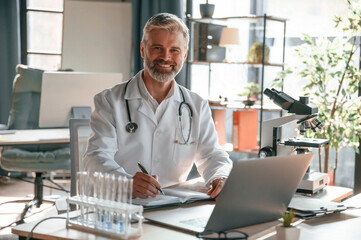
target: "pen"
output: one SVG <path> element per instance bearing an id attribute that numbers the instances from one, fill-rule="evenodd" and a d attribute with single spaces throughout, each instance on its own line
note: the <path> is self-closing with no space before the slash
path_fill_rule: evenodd
<path id="1" fill-rule="evenodd" d="M 146 170 L 142 164 L 138 162 L 138 164 L 137 162 L 138 166 L 142 172 L 148 175 L 149 175 L 148 171 Z M 155 186 L 154 187 L 164 195 L 164 194 L 163 190 Z"/>

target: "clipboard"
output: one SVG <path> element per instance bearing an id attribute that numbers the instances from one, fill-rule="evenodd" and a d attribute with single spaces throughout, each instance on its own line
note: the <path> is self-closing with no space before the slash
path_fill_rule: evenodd
<path id="1" fill-rule="evenodd" d="M 292 199 L 288 207 L 290 209 L 294 209 L 295 215 L 295 216 L 300 218 L 307 219 L 335 213 L 343 211 L 347 209 L 347 206 L 346 206 L 341 203 L 326 201 L 318 199 L 313 199 L 296 195 Z"/>

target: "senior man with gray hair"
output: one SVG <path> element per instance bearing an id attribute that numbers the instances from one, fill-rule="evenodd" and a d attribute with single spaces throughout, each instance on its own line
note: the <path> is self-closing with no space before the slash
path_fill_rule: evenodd
<path id="1" fill-rule="evenodd" d="M 140 47 L 141 55 L 144 59 L 144 68 L 128 81 L 105 90 L 95 96 L 95 109 L 91 116 L 90 126 L 92 130 L 84 160 L 85 168 L 91 172 L 100 171 L 133 177 L 133 197 L 147 198 L 157 196 L 160 188 L 185 181 L 194 163 L 208 186 L 208 194 L 214 198 L 219 194 L 232 167 L 232 162 L 226 152 L 220 147 L 208 103 L 197 94 L 177 84 L 174 79 L 181 69 L 187 57 L 189 38 L 189 31 L 187 27 L 177 16 L 167 13 L 161 13 L 149 18 L 143 30 L 143 36 Z M 138 162 L 148 170 L 149 175 L 139 171 Z"/>

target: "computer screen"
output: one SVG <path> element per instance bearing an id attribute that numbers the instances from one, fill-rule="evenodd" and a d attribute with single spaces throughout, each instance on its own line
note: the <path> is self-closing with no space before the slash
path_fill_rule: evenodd
<path id="1" fill-rule="evenodd" d="M 94 109 L 94 104 L 93 99 L 95 95 L 105 89 L 110 88 L 115 85 L 121 83 L 123 78 L 121 73 L 97 73 L 75 72 L 44 72 L 42 81 L 40 105 L 39 122 L 39 127 L 68 127 L 72 112 L 72 107 L 91 107 L 92 112 Z"/>

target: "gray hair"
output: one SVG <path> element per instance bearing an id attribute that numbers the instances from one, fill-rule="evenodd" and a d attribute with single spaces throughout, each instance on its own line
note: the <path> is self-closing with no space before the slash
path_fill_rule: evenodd
<path id="1" fill-rule="evenodd" d="M 186 41 L 185 45 L 185 49 L 189 48 L 188 47 L 189 39 L 189 31 L 188 27 L 184 24 L 182 20 L 175 15 L 167 13 L 160 13 L 151 17 L 147 22 L 143 30 L 143 35 L 142 42 L 145 43 L 148 39 L 149 34 L 152 30 L 157 29 L 167 31 L 168 33 L 172 33 L 181 32 L 183 35 Z"/>

